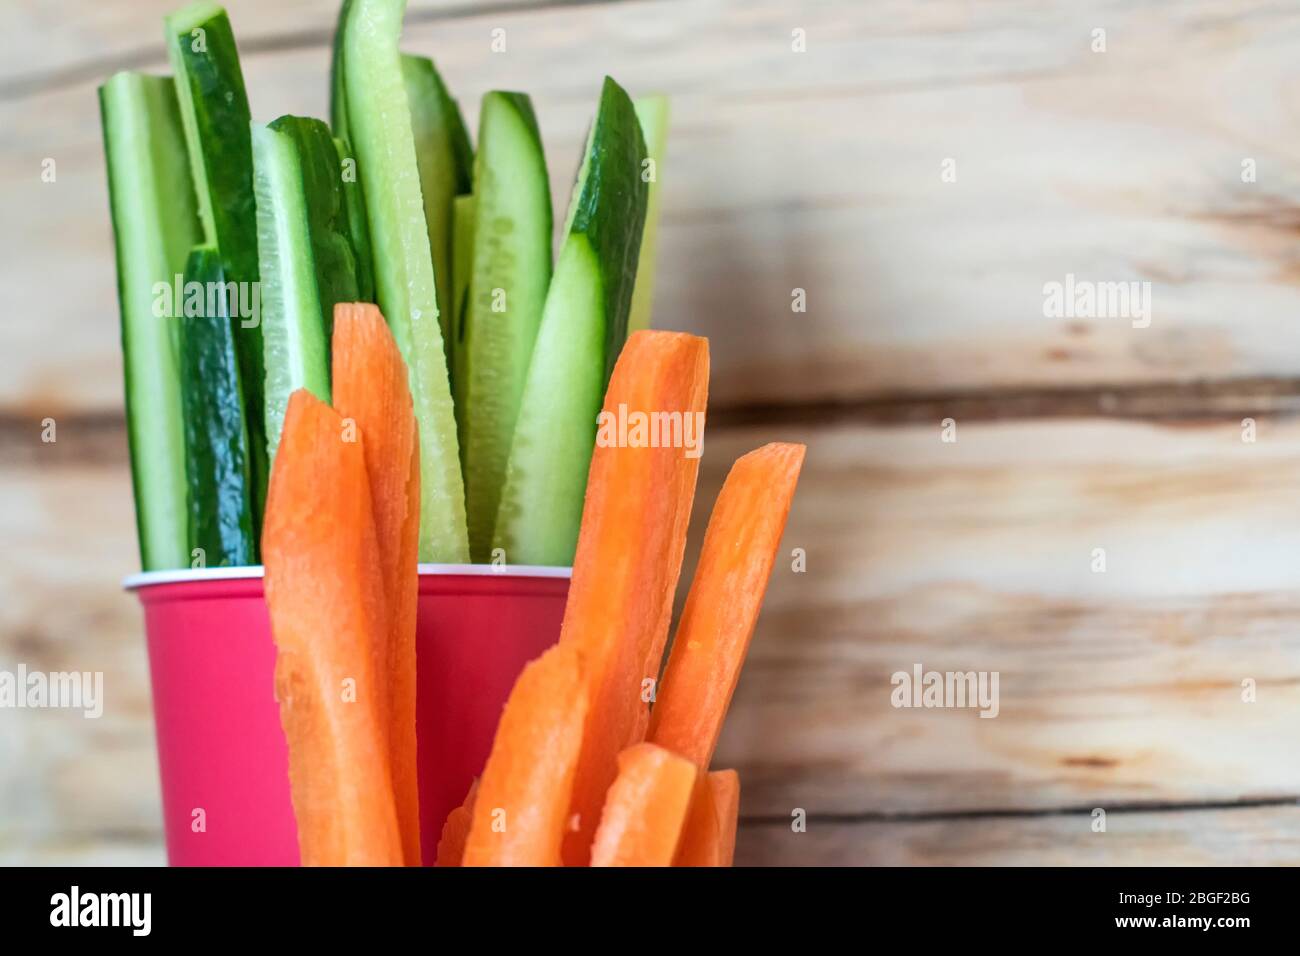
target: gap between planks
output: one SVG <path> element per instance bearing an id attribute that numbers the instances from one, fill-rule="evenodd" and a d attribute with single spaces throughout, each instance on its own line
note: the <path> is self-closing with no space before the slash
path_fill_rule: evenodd
<path id="1" fill-rule="evenodd" d="M 1139 803 L 1107 804 L 1103 802 L 1087 805 L 1041 808 L 989 808 L 983 809 L 885 813 L 877 812 L 851 813 L 811 813 L 806 817 L 809 823 L 845 825 L 876 824 L 902 824 L 989 819 L 1022 819 L 1087 815 L 1099 807 L 1108 815 L 1248 810 L 1267 808 L 1300 807 L 1300 795 L 1292 796 L 1246 799 L 1235 801 L 1215 801 L 1164 803 Z M 741 816 L 738 821 L 742 827 L 789 826 L 790 816 L 774 815 Z"/>
<path id="2" fill-rule="evenodd" d="M 1191 424 L 1231 421 L 1249 417 L 1278 419 L 1300 415 L 1300 378 L 1256 378 L 1168 384 L 1139 384 L 1116 387 L 1017 388 L 968 392 L 896 394 L 841 401 L 724 405 L 709 410 L 708 426 L 713 433 L 759 425 L 821 427 L 848 424 L 883 426 L 938 423 L 947 417 L 961 423 L 1028 421 L 1048 419 L 1104 419 Z M 58 413 L 58 410 L 0 411 L 0 460 L 9 465 L 78 465 L 119 464 L 126 461 L 125 420 L 120 410 Z M 46 417 L 54 418 L 60 440 L 47 444 L 40 439 Z"/>

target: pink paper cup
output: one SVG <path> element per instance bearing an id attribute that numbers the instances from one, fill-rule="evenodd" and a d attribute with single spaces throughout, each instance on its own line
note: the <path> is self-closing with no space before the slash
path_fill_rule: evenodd
<path id="1" fill-rule="evenodd" d="M 290 866 L 299 864 L 296 827 L 289 792 L 286 747 L 273 685 L 275 653 L 259 567 L 150 572 L 128 578 L 123 586 L 137 594 L 144 608 L 158 750 L 168 862 L 178 866 L 263 865 Z M 417 720 L 422 850 L 426 865 L 433 862 L 442 824 L 486 762 L 502 707 L 522 667 L 557 641 L 569 584 L 569 568 L 421 565 L 417 627 Z"/>

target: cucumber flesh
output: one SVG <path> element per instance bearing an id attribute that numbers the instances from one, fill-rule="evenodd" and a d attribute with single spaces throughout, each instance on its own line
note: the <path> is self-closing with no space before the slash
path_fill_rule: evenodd
<path id="1" fill-rule="evenodd" d="M 249 443 L 234 330 L 221 255 L 211 246 L 194 248 L 185 269 L 186 293 L 181 328 L 186 460 L 189 506 L 189 546 L 201 554 L 206 567 L 256 565 L 257 545 L 252 507 Z"/>
<path id="2" fill-rule="evenodd" d="M 624 339 L 646 209 L 647 188 L 640 175 L 646 155 L 644 141 L 632 102 L 622 88 L 607 76 L 570 207 L 568 229 L 548 294 L 524 389 L 494 534 L 494 547 L 504 548 L 509 562 L 531 564 L 570 564 L 576 544 L 598 414 L 605 386 Z"/>
<path id="3" fill-rule="evenodd" d="M 420 559 L 427 562 L 460 563 L 469 560 L 463 490 L 454 412 L 438 315 L 436 286 L 422 199 L 412 122 L 398 47 L 404 0 L 353 0 L 343 25 L 342 63 L 351 148 L 356 154 L 371 232 L 378 302 L 406 361 L 419 432 L 421 492 Z"/>
<path id="4" fill-rule="evenodd" d="M 552 215 L 548 174 L 537 124 L 528 96 L 516 93 L 490 92 L 482 100 L 476 170 L 474 242 L 463 370 L 466 506 L 472 561 L 489 562 L 495 523 L 519 406 L 551 276 Z"/>
<path id="5" fill-rule="evenodd" d="M 165 18 L 165 34 L 173 68 L 205 244 L 216 248 L 221 258 L 226 279 L 250 291 L 258 281 L 257 229 L 253 182 L 249 107 L 233 33 L 226 12 L 215 3 L 197 2 Z M 234 324 L 251 448 L 255 517 L 258 522 L 264 507 L 268 466 L 264 428 L 262 335 L 254 316 L 242 314 Z M 241 307 L 251 296 L 241 296 Z"/>
<path id="6" fill-rule="evenodd" d="M 562 566 L 572 565 L 594 441 L 596 419 L 601 407 L 604 388 L 604 295 L 601 267 L 594 249 L 585 235 L 578 232 L 566 240 L 555 269 L 520 408 L 495 527 L 493 547 L 502 549 L 510 563 Z"/>
<path id="7" fill-rule="evenodd" d="M 640 176 L 647 154 L 640 124 L 629 96 L 613 79 L 606 77 L 581 177 L 575 187 L 576 199 L 572 205 L 569 232 L 587 235 L 599 261 L 604 285 L 606 326 L 605 355 L 605 382 L 610 376 L 626 336 L 628 317 L 648 199 L 648 185 Z"/>
<path id="8" fill-rule="evenodd" d="M 161 287 L 174 288 L 176 275 L 183 273 L 188 249 L 201 238 L 201 229 L 195 204 L 175 86 L 171 78 L 119 72 L 100 87 L 99 94 L 116 254 L 125 380 L 126 412 L 141 564 L 144 571 L 184 567 L 189 564 L 184 431 L 181 391 L 179 330 L 175 317 L 154 315 L 155 296 Z"/>
<path id="9" fill-rule="evenodd" d="M 636 99 L 634 105 L 645 140 L 648 157 L 653 163 L 654 178 L 648 183 L 648 200 L 628 325 L 629 332 L 650 328 L 657 249 L 657 231 L 660 212 L 661 187 L 660 182 L 666 150 L 669 113 L 669 102 L 666 96 L 649 96 Z"/>
<path id="10" fill-rule="evenodd" d="M 355 262 L 343 192 L 339 154 L 327 125 L 318 120 L 286 115 L 265 126 L 255 124 L 252 129 L 257 211 L 262 330 L 265 368 L 265 425 L 270 459 L 274 458 L 290 393 L 305 387 L 324 402 L 330 402 L 330 372 L 329 345 L 334 304 L 357 300 Z"/>
<path id="11" fill-rule="evenodd" d="M 453 345 L 453 307 L 451 269 L 452 223 L 452 203 L 461 188 L 465 174 L 458 166 L 460 158 L 456 138 L 465 134 L 457 105 L 450 97 L 432 59 L 404 54 L 401 58 L 402 73 L 409 103 L 426 224 L 433 265 L 441 331 L 450 368 Z"/>

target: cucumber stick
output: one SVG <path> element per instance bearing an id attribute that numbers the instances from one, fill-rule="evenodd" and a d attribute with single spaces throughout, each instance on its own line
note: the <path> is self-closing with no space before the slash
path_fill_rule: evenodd
<path id="1" fill-rule="evenodd" d="M 186 264 L 184 317 L 180 319 L 182 346 L 182 392 L 185 422 L 186 469 L 189 493 L 189 546 L 206 566 L 243 566 L 257 563 L 257 539 L 254 529 L 248 431 L 234 338 L 237 321 L 232 319 L 222 258 L 214 247 L 196 247 Z"/>
<path id="2" fill-rule="evenodd" d="M 352 0 L 342 27 L 342 65 L 349 143 L 355 153 L 364 194 L 374 256 L 377 299 L 405 359 L 417 417 L 419 434 L 421 489 L 420 559 L 427 562 L 459 563 L 468 560 L 464 499 L 454 412 L 439 321 L 434 270 L 424 213 L 412 122 L 398 46 L 405 0 Z"/>
<path id="3" fill-rule="evenodd" d="M 598 414 L 610 370 L 624 341 L 647 202 L 647 185 L 640 176 L 647 149 L 635 111 L 626 92 L 607 76 L 572 199 L 565 236 L 546 300 L 518 415 L 494 536 L 494 547 L 502 547 L 511 563 L 563 565 L 573 562 Z"/>
<path id="4" fill-rule="evenodd" d="M 334 304 L 358 299 L 355 260 L 343 190 L 340 155 L 328 127 L 319 120 L 285 115 L 266 126 L 255 124 L 252 128 L 257 215 L 262 328 L 265 369 L 265 426 L 270 458 L 274 458 L 290 393 L 305 387 L 324 402 L 330 402 L 330 370 L 329 345 Z"/>
<path id="5" fill-rule="evenodd" d="M 373 256 L 360 181 L 357 173 L 355 160 L 346 142 L 336 137 L 334 141 L 340 164 L 343 199 L 348 222 L 348 230 L 353 248 L 358 301 L 374 303 L 375 299 Z"/>
<path id="6" fill-rule="evenodd" d="M 115 244 L 124 360 L 126 409 L 141 565 L 144 570 L 180 568 L 190 564 L 187 525 L 184 428 L 181 396 L 179 329 L 173 316 L 155 314 L 155 296 L 160 287 L 174 288 L 174 277 L 183 272 L 188 250 L 201 236 L 175 88 L 171 78 L 119 72 L 100 87 L 99 94 Z"/>
<path id="7" fill-rule="evenodd" d="M 350 147 L 351 138 L 347 113 L 347 101 L 344 88 L 343 53 L 343 42 L 345 35 L 345 27 L 353 0 L 344 0 L 341 4 L 332 47 L 330 99 L 330 124 L 334 135 Z"/>
<path id="8" fill-rule="evenodd" d="M 255 516 L 258 522 L 264 506 L 268 466 L 264 428 L 262 338 L 257 316 L 249 309 L 259 277 L 249 107 L 233 34 L 225 11 L 215 3 L 197 2 L 165 18 L 165 31 L 174 73 L 205 244 L 215 247 L 221 258 L 226 281 L 236 283 L 241 290 L 234 342 L 240 368 L 251 450 Z"/>
<path id="9" fill-rule="evenodd" d="M 466 506 L 472 561 L 489 562 L 493 531 L 519 406 L 551 276 L 552 215 L 548 175 L 537 123 L 527 95 L 492 91 L 483 97 L 475 173 L 475 223 L 463 366 Z"/>
<path id="10" fill-rule="evenodd" d="M 649 165 L 642 179 L 648 178 L 648 201 L 628 326 L 629 333 L 650 327 L 657 248 L 657 230 L 659 218 L 661 193 L 660 182 L 666 150 L 669 113 L 669 102 L 666 96 L 649 96 L 636 99 L 634 105 L 646 144 Z"/>
<path id="11" fill-rule="evenodd" d="M 400 60 L 410 109 L 426 224 L 433 263 L 441 333 L 451 366 L 453 318 L 451 268 L 452 228 L 452 204 L 455 196 L 469 191 L 471 170 L 463 168 L 465 145 L 456 143 L 457 138 L 467 137 L 458 107 L 449 95 L 432 61 L 428 58 L 403 54 Z"/>
<path id="12" fill-rule="evenodd" d="M 454 345 L 449 349 L 452 355 L 451 376 L 463 467 L 465 441 L 464 432 L 464 413 L 466 408 L 465 387 L 465 370 L 467 354 L 465 343 L 469 291 L 472 274 L 475 216 L 475 200 L 472 193 L 455 197 L 453 205 L 453 233 L 452 270 L 454 319 L 453 324 Z"/>

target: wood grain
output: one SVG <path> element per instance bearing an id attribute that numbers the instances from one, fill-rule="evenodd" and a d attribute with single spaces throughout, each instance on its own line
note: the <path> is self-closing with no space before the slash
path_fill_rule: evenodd
<path id="1" fill-rule="evenodd" d="M 1108 813 L 1105 833 L 1093 832 L 1090 812 L 1032 817 L 967 818 L 918 822 L 875 822 L 855 824 L 811 821 L 804 833 L 793 833 L 788 824 L 742 825 L 737 842 L 736 865 L 919 866 L 1229 866 L 1300 864 L 1300 805 L 1164 812 Z"/>
<path id="2" fill-rule="evenodd" d="M 1300 304 L 1296 250 L 1300 185 L 1294 136 L 1300 8 L 1263 0 L 1073 4 L 1068 2 L 629 0 L 620 3 L 416 0 L 403 45 L 435 57 L 473 125 L 482 92 L 503 87 L 532 93 L 547 149 L 556 208 L 563 208 L 602 74 L 673 97 L 657 297 L 657 325 L 708 334 L 714 363 L 710 424 L 691 552 L 730 460 L 769 439 L 807 441 L 809 459 L 755 642 L 716 761 L 742 774 L 740 864 L 1299 864 L 1300 615 L 1294 499 L 1300 477 L 1300 343 L 1290 326 Z M 94 84 L 118 67 L 164 69 L 159 0 L 40 4 L 22 0 L 0 12 L 9 46 L 0 77 L 0 201 L 10 227 L 0 237 L 0 282 L 12 310 L 0 337 L 0 666 L 104 671 L 107 703 L 100 721 L 60 711 L 0 711 L 0 863 L 161 863 L 157 778 L 140 612 L 117 582 L 137 565 L 122 425 L 117 309 Z M 256 118 L 323 113 L 334 1 L 230 2 Z M 927 669 L 998 671 L 1000 716 L 890 706 L 890 674 L 919 663 Z M 1070 273 L 1083 280 L 1152 282 L 1153 320 L 1045 318 L 1042 287 Z M 1108 832 L 1091 833 L 1089 809 L 1108 808 Z M 57 418 L 58 442 L 40 441 L 44 417 Z M 793 809 L 810 814 L 806 834 L 789 830 Z M 494 27 L 506 28 L 507 53 L 490 52 Z M 792 289 L 807 291 L 808 312 L 791 312 Z M 942 419 L 955 418 L 958 441 L 940 441 Z M 57 160 L 57 182 L 40 181 L 44 158 Z M 791 51 L 794 29 L 806 30 L 807 53 Z M 792 571 L 791 549 L 805 549 L 806 571 Z M 1095 28 L 1106 29 L 1107 52 L 1092 52 Z M 1257 441 L 1242 442 L 1245 417 L 1257 421 Z M 1105 548 L 1106 572 L 1093 572 L 1094 548 Z M 1244 159 L 1256 162 L 1257 181 L 1242 182 Z M 1256 681 L 1256 702 L 1242 701 L 1244 679 Z"/>
<path id="3" fill-rule="evenodd" d="M 6 5 L 8 35 L 31 39 L 30 43 L 14 43 L 0 66 L 0 101 L 87 81 L 98 82 L 103 75 L 118 69 L 167 69 L 167 57 L 161 45 L 163 17 L 185 5 L 177 0 L 62 0 L 57 5 L 33 0 L 16 0 Z M 242 53 L 329 43 L 342 0 L 277 0 L 273 4 L 254 0 L 226 0 L 222 5 L 227 9 Z M 485 16 L 541 4 L 543 0 L 410 0 L 407 11 L 407 22 L 416 23 L 471 16 Z M 576 5 L 574 0 L 546 0 L 549 7 Z"/>
<path id="4" fill-rule="evenodd" d="M 723 404 L 803 402 L 944 391 L 1183 382 L 1240 377 L 1294 377 L 1300 365 L 1300 338 L 1290 334 L 1290 316 L 1300 310 L 1294 241 L 1300 198 L 1294 151 L 1278 132 L 1292 124 L 1300 8 L 1263 2 L 1103 5 L 943 2 L 859 4 L 655 0 L 416 22 L 407 27 L 406 47 L 435 55 L 473 122 L 480 94 L 494 87 L 532 92 L 548 151 L 557 208 L 563 208 L 601 73 L 612 72 L 634 92 L 667 90 L 674 108 L 665 183 L 656 322 L 710 335 L 715 359 L 713 398 Z M 121 402 L 113 270 L 93 83 L 87 81 L 0 104 L 0 201 L 18 227 L 0 236 L 0 282 L 21 320 L 0 324 L 0 407 L 37 410 L 117 408 Z M 249 52 L 244 63 L 256 116 L 325 112 L 327 53 L 316 44 Z M 1136 330 L 1127 319 L 1055 319 L 1043 315 L 1043 286 L 1072 273 L 1087 281 L 1151 281 L 1152 324 Z M 143 38 L 156 35 L 155 9 L 122 15 Z M 492 54 L 489 30 L 507 29 L 507 52 Z M 39 181 L 44 157 L 58 160 L 58 182 Z M 1098 22 L 1108 30 L 1107 53 L 1089 49 Z M 807 30 L 807 53 L 790 51 L 795 28 Z M 1242 159 L 1257 162 L 1257 182 L 1241 182 Z M 807 291 L 807 313 L 790 311 L 795 288 Z M 941 163 L 956 159 L 957 181 L 941 182 Z"/>
<path id="5" fill-rule="evenodd" d="M 710 432 L 697 502 L 695 543 L 730 460 L 765 441 L 784 437 L 809 443 L 807 464 L 754 645 L 715 762 L 741 771 L 745 817 L 784 820 L 798 807 L 817 819 L 923 813 L 933 815 L 1295 798 L 1300 792 L 1295 728 L 1300 721 L 1300 602 L 1294 584 L 1294 489 L 1300 482 L 1300 423 L 1260 418 L 1256 443 L 1243 444 L 1239 423 L 1161 425 L 1091 420 L 959 424 L 956 444 L 943 444 L 934 426 L 749 427 Z M 109 708 L 99 722 L 55 711 L 0 714 L 0 855 L 19 852 L 28 839 L 151 833 L 157 822 L 157 799 L 145 660 L 138 610 L 116 585 L 136 562 L 125 464 L 42 466 L 29 457 L 27 465 L 1 467 L 0 537 L 11 545 L 0 556 L 0 659 L 48 669 L 105 670 Z M 969 710 L 900 710 L 890 706 L 890 674 L 919 662 L 928 669 L 995 670 L 1000 674 L 1000 714 L 985 720 Z M 781 862 L 846 860 L 811 840 L 753 851 Z M 794 574 L 788 555 L 796 546 L 806 551 L 807 571 Z M 1107 549 L 1106 573 L 1090 570 L 1095 546 Z M 1257 703 L 1242 703 L 1241 680 L 1257 682 Z M 893 838 L 867 834 L 885 856 Z M 84 800 L 88 782 L 101 798 Z"/>
<path id="6" fill-rule="evenodd" d="M 786 816 L 797 806 L 813 814 L 1053 808 L 1087 802 L 1166 803 L 1300 795 L 1295 729 L 1300 720 L 1300 600 L 1295 588 L 1294 490 L 1300 483 L 1300 431 L 1295 424 L 1261 422 L 1256 443 L 1244 444 L 1239 423 L 1195 426 L 1093 421 L 959 424 L 955 445 L 940 441 L 940 428 L 757 428 L 726 432 L 707 443 L 695 521 L 697 533 L 728 462 L 766 440 L 805 440 L 809 454 L 771 588 L 715 764 L 739 768 L 746 787 L 746 814 Z M 996 719 L 981 719 L 973 710 L 895 709 L 890 675 L 919 663 L 931 671 L 999 671 L 1001 711 Z M 1242 703 L 1242 680 L 1256 681 L 1257 703 Z M 791 571 L 794 548 L 806 549 L 806 572 Z M 1105 548 L 1106 571 L 1092 571 L 1095 548 Z"/>

